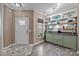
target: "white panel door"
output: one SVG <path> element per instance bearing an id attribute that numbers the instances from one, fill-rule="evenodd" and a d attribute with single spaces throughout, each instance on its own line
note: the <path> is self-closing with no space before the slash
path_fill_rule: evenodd
<path id="1" fill-rule="evenodd" d="M 16 17 L 15 18 L 15 44 L 28 44 L 29 42 L 29 18 L 24 16 L 18 16 Z"/>

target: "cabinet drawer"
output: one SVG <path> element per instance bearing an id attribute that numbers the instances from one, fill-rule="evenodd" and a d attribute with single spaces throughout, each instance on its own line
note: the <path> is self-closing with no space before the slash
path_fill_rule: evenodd
<path id="1" fill-rule="evenodd" d="M 56 34 L 53 34 L 53 43 L 57 44 L 57 39 L 55 38 L 57 38 Z"/>
<path id="2" fill-rule="evenodd" d="M 70 48 L 75 49 L 76 49 L 76 36 L 62 36 L 64 37 L 63 41 L 63 45 Z"/>
<path id="3" fill-rule="evenodd" d="M 60 39 L 56 42 L 60 45 L 62 45 L 63 42 L 62 39 Z"/>
<path id="4" fill-rule="evenodd" d="M 52 34 L 48 33 L 46 33 L 46 41 L 51 42 L 52 42 Z"/>
<path id="5" fill-rule="evenodd" d="M 56 35 L 57 44 L 60 45 L 62 45 L 63 36 L 61 35 Z"/>

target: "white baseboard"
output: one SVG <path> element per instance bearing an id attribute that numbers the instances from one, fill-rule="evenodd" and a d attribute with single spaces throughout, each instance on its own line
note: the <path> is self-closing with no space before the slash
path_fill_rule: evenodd
<path id="1" fill-rule="evenodd" d="M 13 45 L 15 44 L 12 44 L 6 47 L 1 48 L 3 49 L 6 49 L 12 46 Z"/>
<path id="2" fill-rule="evenodd" d="M 79 55 L 79 51 L 77 51 L 78 56 Z"/>
<path id="3" fill-rule="evenodd" d="M 33 44 L 29 44 L 33 46 L 34 46 L 43 42 L 45 41 L 43 40 L 38 42 L 37 42 Z M 12 44 L 6 47 L 4 47 L 1 49 L 6 49 L 12 46 L 12 45 L 16 45 L 17 44 Z"/>
<path id="4" fill-rule="evenodd" d="M 43 42 L 45 41 L 43 40 L 38 42 L 37 42 L 32 45 L 34 46 Z"/>

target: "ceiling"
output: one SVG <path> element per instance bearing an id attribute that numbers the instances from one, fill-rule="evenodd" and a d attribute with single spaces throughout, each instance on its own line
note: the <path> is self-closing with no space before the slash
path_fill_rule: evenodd
<path id="1" fill-rule="evenodd" d="M 15 7 L 12 2 L 11 4 L 9 4 L 11 3 L 7 4 L 6 5 L 14 10 L 38 10 L 44 13 L 48 13 L 46 12 L 51 8 L 52 8 L 56 7 L 57 3 L 23 3 L 23 7 L 19 8 Z M 62 12 L 69 9 L 76 8 L 77 4 L 78 3 L 61 3 L 60 7 L 55 11 L 53 12 L 56 13 Z"/>

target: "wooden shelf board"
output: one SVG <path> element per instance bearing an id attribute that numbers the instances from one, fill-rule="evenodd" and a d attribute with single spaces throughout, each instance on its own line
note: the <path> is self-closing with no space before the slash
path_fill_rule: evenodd
<path id="1" fill-rule="evenodd" d="M 63 30 L 77 30 L 77 28 L 66 28 Z"/>
<path id="2" fill-rule="evenodd" d="M 76 24 L 77 22 L 75 20 L 74 22 L 70 22 L 64 23 L 60 23 L 61 25 L 66 24 Z"/>

